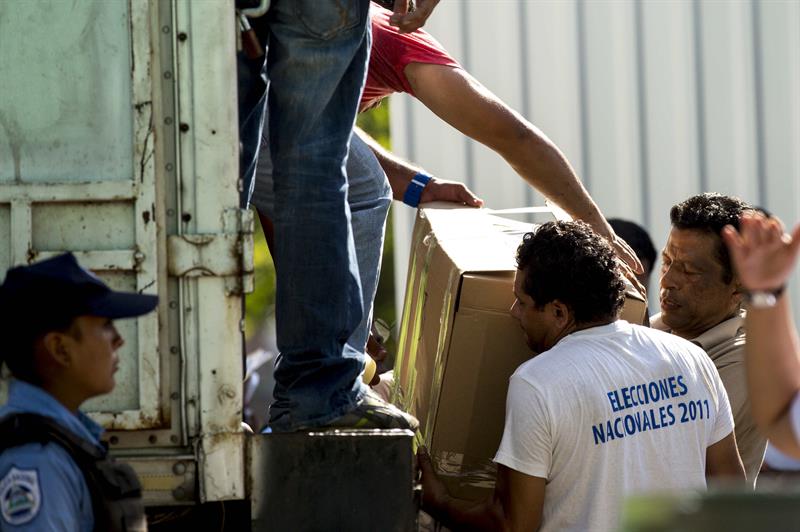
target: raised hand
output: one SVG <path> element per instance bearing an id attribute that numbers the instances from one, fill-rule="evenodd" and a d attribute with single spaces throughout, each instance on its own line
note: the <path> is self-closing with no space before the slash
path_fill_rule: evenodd
<path id="1" fill-rule="evenodd" d="M 785 284 L 791 272 L 800 248 L 800 223 L 796 226 L 791 235 L 784 233 L 782 224 L 778 219 L 765 217 L 756 213 L 746 213 L 741 218 L 739 231 L 729 225 L 723 229 L 722 236 L 729 249 L 733 264 L 738 274 L 741 284 L 748 290 L 757 290 L 774 291 Z"/>

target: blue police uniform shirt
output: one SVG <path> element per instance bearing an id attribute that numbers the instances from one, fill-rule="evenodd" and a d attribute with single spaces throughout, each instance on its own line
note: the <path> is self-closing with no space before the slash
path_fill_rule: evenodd
<path id="1" fill-rule="evenodd" d="M 92 531 L 94 520 L 90 495 L 83 474 L 66 451 L 56 443 L 31 443 L 5 450 L 0 456 L 0 531 Z M 41 388 L 19 380 L 11 380 L 8 403 L 0 409 L 0 419 L 10 414 L 21 413 L 33 413 L 51 418 L 73 433 L 102 448 L 99 439 L 103 429 L 82 412 L 74 414 Z"/>

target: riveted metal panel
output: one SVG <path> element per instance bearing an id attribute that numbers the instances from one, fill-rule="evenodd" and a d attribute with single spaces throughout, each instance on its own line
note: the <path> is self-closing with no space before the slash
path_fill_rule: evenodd
<path id="1" fill-rule="evenodd" d="M 29 263 L 66 251 L 75 251 L 80 261 L 114 286 L 140 292 L 157 293 L 157 252 L 155 223 L 145 220 L 155 201 L 153 157 L 150 2 L 86 2 L 75 6 L 59 2 L 4 2 L 0 8 L 0 38 L 3 99 L 0 103 L 0 203 L 9 206 L 4 228 L 8 233 L 5 266 Z M 118 323 L 128 342 L 121 352 L 120 384 L 110 395 L 86 403 L 83 408 L 109 428 L 128 430 L 158 427 L 163 421 L 160 388 L 157 314 Z"/>
<path id="2" fill-rule="evenodd" d="M 83 408 L 108 429 L 107 436 L 112 452 L 146 467 L 145 499 L 162 504 L 244 497 L 244 460 L 241 428 L 242 318 L 241 296 L 252 282 L 252 214 L 239 210 L 234 8 L 231 3 L 178 0 L 88 1 L 76 3 L 37 1 L 0 3 L 0 66 L 20 79 L 0 78 L 0 240 L 0 268 L 47 258 L 68 250 L 114 288 L 160 295 L 157 313 L 116 323 L 125 340 L 115 392 L 88 401 Z M 56 59 L 38 64 L 7 66 L 6 49 Z M 25 132 L 18 127 L 20 112 L 26 111 Z M 168 245 L 168 241 L 187 243 L 186 249 Z M 55 35 L 62 50 L 54 49 L 50 34 Z M 210 255 L 203 242 L 219 246 Z M 175 471 L 163 471 L 177 461 L 182 463 Z M 37 75 L 46 83 L 35 87 Z M 0 395 L 7 381 L 0 380 Z"/>
<path id="3" fill-rule="evenodd" d="M 235 210 L 239 200 L 238 177 L 238 128 L 236 102 L 232 95 L 236 93 L 235 30 L 234 9 L 226 3 L 179 0 L 175 2 L 175 30 L 179 36 L 175 59 L 177 81 L 176 94 L 180 125 L 178 137 L 177 205 L 180 221 L 174 237 L 185 241 L 231 243 L 229 235 L 252 223 L 252 219 Z M 184 276 L 178 279 L 177 304 L 180 312 L 181 350 L 183 357 L 187 430 L 199 453 L 198 496 L 201 501 L 244 498 L 244 449 L 240 424 L 242 417 L 242 328 L 241 282 L 231 262 L 221 264 L 198 255 L 197 264 L 207 274 L 219 266 L 217 273 L 230 276 Z M 252 270 L 252 266 L 240 261 L 239 270 Z M 179 273 L 180 261 L 174 261 L 172 274 Z"/>
<path id="4" fill-rule="evenodd" d="M 23 2 L 3 2 L 0 6 L 0 67 L 0 94 L 4 95 L 0 108 L 0 182 L 43 182 L 129 180 L 131 171 L 134 123 L 130 105 L 132 92 L 130 73 L 137 59 L 132 53 L 131 24 L 136 6 L 123 1 L 107 2 L 97 1 L 83 2 L 79 8 L 69 2 L 35 0 Z"/>

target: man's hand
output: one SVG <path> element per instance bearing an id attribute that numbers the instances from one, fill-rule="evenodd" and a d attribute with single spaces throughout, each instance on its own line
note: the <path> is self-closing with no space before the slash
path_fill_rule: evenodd
<path id="1" fill-rule="evenodd" d="M 374 324 L 368 338 L 366 349 L 368 355 L 377 362 L 380 362 L 386 359 L 388 353 L 379 334 L 376 333 Z"/>
<path id="2" fill-rule="evenodd" d="M 468 189 L 464 184 L 459 182 L 442 180 L 432 177 L 423 190 L 420 199 L 420 203 L 436 201 L 443 201 L 463 204 L 473 207 L 481 207 L 484 202 Z"/>
<path id="3" fill-rule="evenodd" d="M 615 253 L 625 267 L 623 273 L 641 292 L 644 295 L 646 291 L 635 277 L 635 274 L 640 274 L 644 272 L 644 268 L 633 249 L 620 237 L 614 231 L 605 219 L 601 218 L 601 223 L 592 223 L 585 220 L 592 228 L 597 233 L 608 241 L 611 245 Z"/>
<path id="4" fill-rule="evenodd" d="M 617 254 L 627 266 L 629 266 L 634 273 L 643 273 L 644 269 L 633 249 L 621 238 L 615 234 L 611 242 L 612 246 Z"/>
<path id="5" fill-rule="evenodd" d="M 398 27 L 400 33 L 410 33 L 422 27 L 440 0 L 417 0 L 415 11 L 408 13 L 409 0 L 395 0 L 394 5 L 394 12 L 389 19 L 389 23 L 393 26 Z"/>
<path id="6" fill-rule="evenodd" d="M 643 286 L 630 266 L 617 256 L 617 263 L 623 276 L 629 281 L 640 294 L 646 298 L 648 296 L 646 287 Z"/>
<path id="7" fill-rule="evenodd" d="M 427 512 L 435 515 L 437 509 L 441 509 L 444 505 L 449 495 L 447 491 L 446 487 L 436 474 L 429 454 L 426 447 L 422 446 L 418 449 L 417 456 L 417 460 L 418 468 L 421 473 L 422 495 L 422 508 Z"/>
<path id="8" fill-rule="evenodd" d="M 638 288 L 642 285 L 633 279 L 635 275 L 628 275 L 629 273 L 638 274 L 644 273 L 644 269 L 636 254 L 633 250 L 622 238 L 617 235 L 612 227 L 598 210 L 595 216 L 589 217 L 576 217 L 586 223 L 599 235 L 606 239 L 611 245 L 617 256 L 629 269 L 624 272 L 625 276 L 632 280 L 633 284 Z M 555 207 L 561 209 L 556 203 Z M 642 294 L 646 293 L 642 290 Z"/>
<path id="9" fill-rule="evenodd" d="M 775 290 L 785 284 L 791 272 L 800 248 L 800 224 L 797 225 L 791 235 L 785 234 L 781 222 L 773 217 L 769 219 L 759 214 L 744 213 L 740 220 L 740 231 L 731 226 L 726 226 L 721 233 L 729 249 L 735 269 L 743 286 L 748 290 Z"/>

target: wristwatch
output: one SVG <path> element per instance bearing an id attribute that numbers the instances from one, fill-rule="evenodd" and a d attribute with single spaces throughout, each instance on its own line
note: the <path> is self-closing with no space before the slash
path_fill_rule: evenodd
<path id="1" fill-rule="evenodd" d="M 785 285 L 784 285 L 774 290 L 762 290 L 748 291 L 744 293 L 744 299 L 746 303 L 750 308 L 761 309 L 771 308 L 777 305 L 778 299 L 785 289 Z"/>

